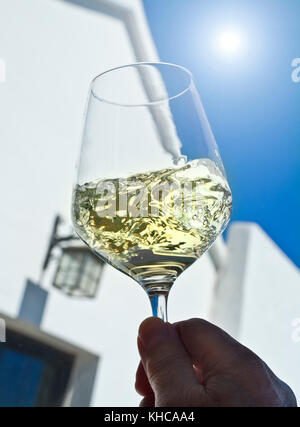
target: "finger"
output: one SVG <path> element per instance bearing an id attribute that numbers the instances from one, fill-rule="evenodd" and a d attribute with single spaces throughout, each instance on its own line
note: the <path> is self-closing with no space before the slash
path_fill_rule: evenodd
<path id="1" fill-rule="evenodd" d="M 147 396 L 142 399 L 139 406 L 142 407 L 154 407 L 155 405 L 155 399 L 153 393 L 151 396 Z"/>
<path id="2" fill-rule="evenodd" d="M 176 404 L 175 400 L 179 400 L 184 397 L 187 401 L 187 393 L 189 393 L 197 387 L 201 387 L 196 377 L 191 360 L 183 346 L 176 331 L 175 327 L 156 318 L 148 318 L 140 325 L 138 345 L 144 368 L 150 384 L 159 402 L 163 401 Z"/>
<path id="3" fill-rule="evenodd" d="M 214 325 L 202 319 L 192 319 L 187 321 L 179 322 L 174 325 L 186 350 L 190 356 L 193 362 L 201 371 L 204 380 L 209 376 L 213 374 L 214 375 L 219 372 L 225 373 L 227 370 L 231 370 L 234 365 L 234 362 L 241 353 L 246 352 L 250 353 L 250 351 L 244 347 L 222 330 Z"/>
<path id="4" fill-rule="evenodd" d="M 193 366 L 195 374 L 197 379 L 200 384 L 203 384 L 203 373 L 201 367 L 197 365 L 195 365 Z"/>
<path id="5" fill-rule="evenodd" d="M 149 396 L 153 395 L 153 391 L 150 385 L 146 374 L 143 366 L 142 362 L 140 362 L 137 370 L 136 377 L 136 381 L 135 386 L 136 390 L 140 395 L 145 396 Z"/>

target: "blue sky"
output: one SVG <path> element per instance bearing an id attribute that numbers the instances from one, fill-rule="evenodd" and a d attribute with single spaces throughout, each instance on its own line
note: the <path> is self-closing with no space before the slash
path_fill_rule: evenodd
<path id="1" fill-rule="evenodd" d="M 145 9 L 161 60 L 186 66 L 192 71 L 220 150 L 234 196 L 233 220 L 258 222 L 263 228 L 300 268 L 300 96 L 300 84 L 292 81 L 292 60 L 300 57 L 300 0 L 144 0 Z M 220 36 L 229 32 L 238 35 L 240 39 L 239 50 L 226 54 L 219 44 Z"/>

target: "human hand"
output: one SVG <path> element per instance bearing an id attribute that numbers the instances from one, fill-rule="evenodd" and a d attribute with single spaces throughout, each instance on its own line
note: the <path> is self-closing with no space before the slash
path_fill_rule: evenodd
<path id="1" fill-rule="evenodd" d="M 293 392 L 285 383 L 278 379 L 266 364 L 250 350 L 240 344 L 219 328 L 203 320 L 195 319 L 179 322 L 173 325 L 166 323 L 156 318 L 149 318 L 142 323 L 139 330 L 138 345 L 142 361 L 138 367 L 136 381 L 136 389 L 144 397 L 140 406 L 173 407 L 295 407 L 297 403 Z"/>

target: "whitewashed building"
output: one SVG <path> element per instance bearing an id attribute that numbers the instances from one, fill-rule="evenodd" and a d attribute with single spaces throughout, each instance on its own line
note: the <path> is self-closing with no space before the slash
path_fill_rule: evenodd
<path id="1" fill-rule="evenodd" d="M 3 78 L 0 82 L 0 168 L 2 187 L 2 201 L 0 213 L 1 250 L 0 291 L 0 316 L 17 330 L 29 331 L 34 338 L 53 342 L 50 336 L 60 339 L 59 347 L 77 355 L 82 367 L 86 363 L 94 364 L 89 374 L 77 366 L 73 378 L 83 372 L 92 377 L 96 374 L 95 383 L 90 377 L 91 404 L 97 406 L 136 406 L 140 399 L 134 390 L 135 372 L 139 360 L 136 345 L 137 330 L 141 321 L 151 314 L 150 305 L 143 290 L 130 279 L 110 267 L 105 268 L 97 298 L 93 300 L 73 299 L 50 287 L 51 270 L 43 283 L 49 294 L 40 330 L 12 320 L 18 316 L 27 277 L 38 283 L 53 219 L 58 212 L 68 220 L 75 165 L 79 151 L 83 112 L 89 84 L 93 77 L 108 68 L 139 61 L 157 61 L 158 57 L 140 0 L 11 0 L 0 4 L 0 54 Z M 180 277 L 172 289 L 169 300 L 169 316 L 171 321 L 202 317 L 217 323 L 260 355 L 281 378 L 290 384 L 300 400 L 300 378 L 298 367 L 300 356 L 300 272 L 285 255 L 256 224 L 231 224 L 227 245 L 221 241 L 207 254 Z M 80 382 L 74 388 L 70 383 L 64 405 L 88 404 L 80 393 Z"/>

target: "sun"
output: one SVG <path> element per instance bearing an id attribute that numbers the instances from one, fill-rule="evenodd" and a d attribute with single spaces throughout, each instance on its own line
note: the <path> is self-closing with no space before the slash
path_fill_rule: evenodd
<path id="1" fill-rule="evenodd" d="M 237 31 L 233 30 L 226 30 L 219 35 L 218 40 L 218 47 L 223 53 L 232 55 L 237 53 L 241 50 L 243 42 L 241 33 Z"/>

